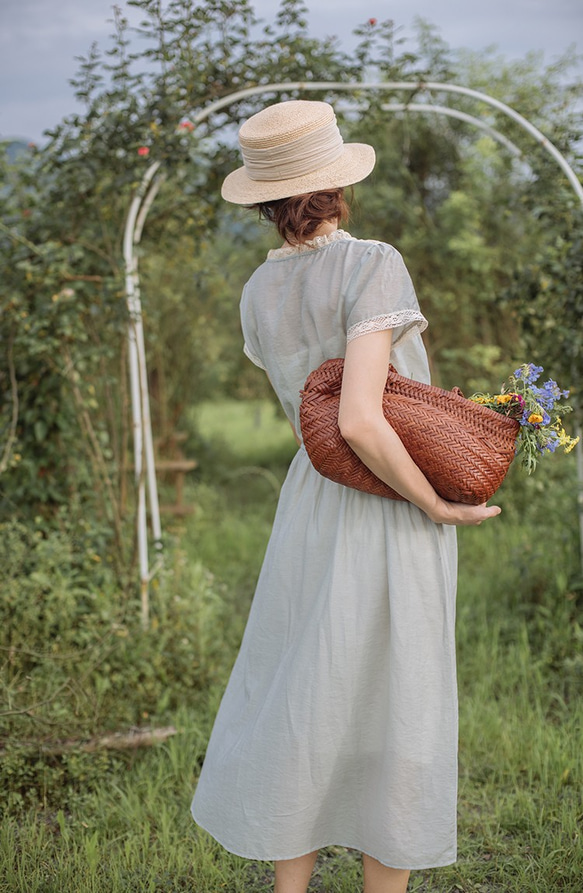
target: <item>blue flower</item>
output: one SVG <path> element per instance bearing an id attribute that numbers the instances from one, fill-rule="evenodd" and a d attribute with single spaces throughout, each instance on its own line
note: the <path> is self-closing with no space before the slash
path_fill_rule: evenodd
<path id="1" fill-rule="evenodd" d="M 563 397 L 567 397 L 569 392 L 561 390 L 553 380 L 549 380 L 544 383 L 542 387 L 537 387 L 535 384 L 530 386 L 531 393 L 541 408 L 549 411 L 553 410 L 557 401 Z"/>
<path id="2" fill-rule="evenodd" d="M 502 386 L 499 397 L 489 398 L 495 410 L 507 414 L 510 405 L 512 417 L 516 419 L 521 427 L 517 440 L 517 452 L 522 453 L 523 465 L 530 474 L 537 466 L 538 457 L 546 453 L 554 453 L 558 447 L 565 447 L 567 452 L 577 441 L 567 436 L 562 428 L 559 416 L 560 409 L 568 413 L 570 407 L 566 406 L 561 407 L 561 399 L 569 397 L 569 391 L 561 389 L 555 381 L 550 378 L 539 386 L 535 385 L 544 371 L 543 367 L 530 363 L 524 363 L 516 369 L 508 384 Z M 507 406 L 502 397 L 507 400 L 517 393 L 516 400 Z"/>
<path id="3" fill-rule="evenodd" d="M 560 439 L 558 435 L 555 431 L 550 431 L 548 439 L 545 445 L 545 449 L 553 454 L 557 448 L 560 444 Z"/>
<path id="4" fill-rule="evenodd" d="M 532 364 L 527 364 L 527 374 L 525 375 L 525 379 L 526 383 L 530 385 L 537 381 L 541 374 L 544 370 L 542 366 L 537 366 L 531 363 Z"/>
<path id="5" fill-rule="evenodd" d="M 531 363 L 529 364 L 524 364 L 514 371 L 514 376 L 518 379 L 524 380 L 527 385 L 530 385 L 538 379 L 544 370 L 543 366 L 537 366 Z"/>
<path id="6" fill-rule="evenodd" d="M 538 404 L 544 409 L 552 409 L 556 401 L 554 395 L 544 388 L 537 387 L 536 385 L 531 385 L 531 393 Z"/>
<path id="7" fill-rule="evenodd" d="M 569 390 L 561 390 L 555 381 L 549 380 L 543 384 L 543 388 L 546 392 L 554 397 L 555 401 L 564 398 L 568 398 L 569 394 Z"/>

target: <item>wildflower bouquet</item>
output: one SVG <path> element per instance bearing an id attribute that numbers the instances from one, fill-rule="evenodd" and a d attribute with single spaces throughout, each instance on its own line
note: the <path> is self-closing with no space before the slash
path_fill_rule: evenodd
<path id="1" fill-rule="evenodd" d="M 516 446 L 516 455 L 521 457 L 521 463 L 529 475 L 534 471 L 541 456 L 546 452 L 554 452 L 559 447 L 563 447 L 567 453 L 574 448 L 579 438 L 574 439 L 567 435 L 562 425 L 561 416 L 571 411 L 571 407 L 560 401 L 568 396 L 570 392 L 561 390 L 555 381 L 547 380 L 541 387 L 535 384 L 543 371 L 543 367 L 532 364 L 523 364 L 509 377 L 508 382 L 503 385 L 499 394 L 474 394 L 469 399 L 476 403 L 486 406 L 498 413 L 517 420 L 520 426 Z"/>

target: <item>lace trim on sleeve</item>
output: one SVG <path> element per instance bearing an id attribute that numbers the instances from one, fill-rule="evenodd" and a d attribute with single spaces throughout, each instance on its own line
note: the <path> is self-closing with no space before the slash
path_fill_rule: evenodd
<path id="1" fill-rule="evenodd" d="M 408 309 L 367 319 L 355 324 L 348 329 L 347 336 L 347 343 L 368 333 L 403 327 L 403 331 L 396 337 L 395 342 L 401 343 L 410 337 L 423 331 L 427 328 L 428 324 L 426 319 L 419 311 Z"/>
<path id="2" fill-rule="evenodd" d="M 257 366 L 264 371 L 266 371 L 265 367 L 259 358 L 250 351 L 246 343 L 244 343 L 243 350 L 245 355 Z"/>

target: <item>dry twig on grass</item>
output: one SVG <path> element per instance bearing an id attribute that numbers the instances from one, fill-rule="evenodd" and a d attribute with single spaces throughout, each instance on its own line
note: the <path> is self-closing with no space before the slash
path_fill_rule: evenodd
<path id="1" fill-rule="evenodd" d="M 124 750 L 157 744 L 176 734 L 178 730 L 172 726 L 155 729 L 147 728 L 137 728 L 131 729 L 127 732 L 119 732 L 87 739 L 70 739 L 63 741 L 46 744 L 31 742 L 16 742 L 10 746 L 25 750 L 29 749 L 50 756 L 59 755 L 74 750 L 85 752 L 93 752 L 101 750 Z M 7 751 L 4 747 L 0 752 L 0 757 L 4 756 Z"/>

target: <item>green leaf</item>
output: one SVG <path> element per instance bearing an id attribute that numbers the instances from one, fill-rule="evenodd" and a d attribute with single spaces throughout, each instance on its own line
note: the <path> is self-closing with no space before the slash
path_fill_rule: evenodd
<path id="1" fill-rule="evenodd" d="M 34 432 L 35 438 L 37 442 L 41 442 L 45 440 L 47 433 L 47 427 L 46 423 L 41 419 L 37 419 L 34 424 Z"/>

